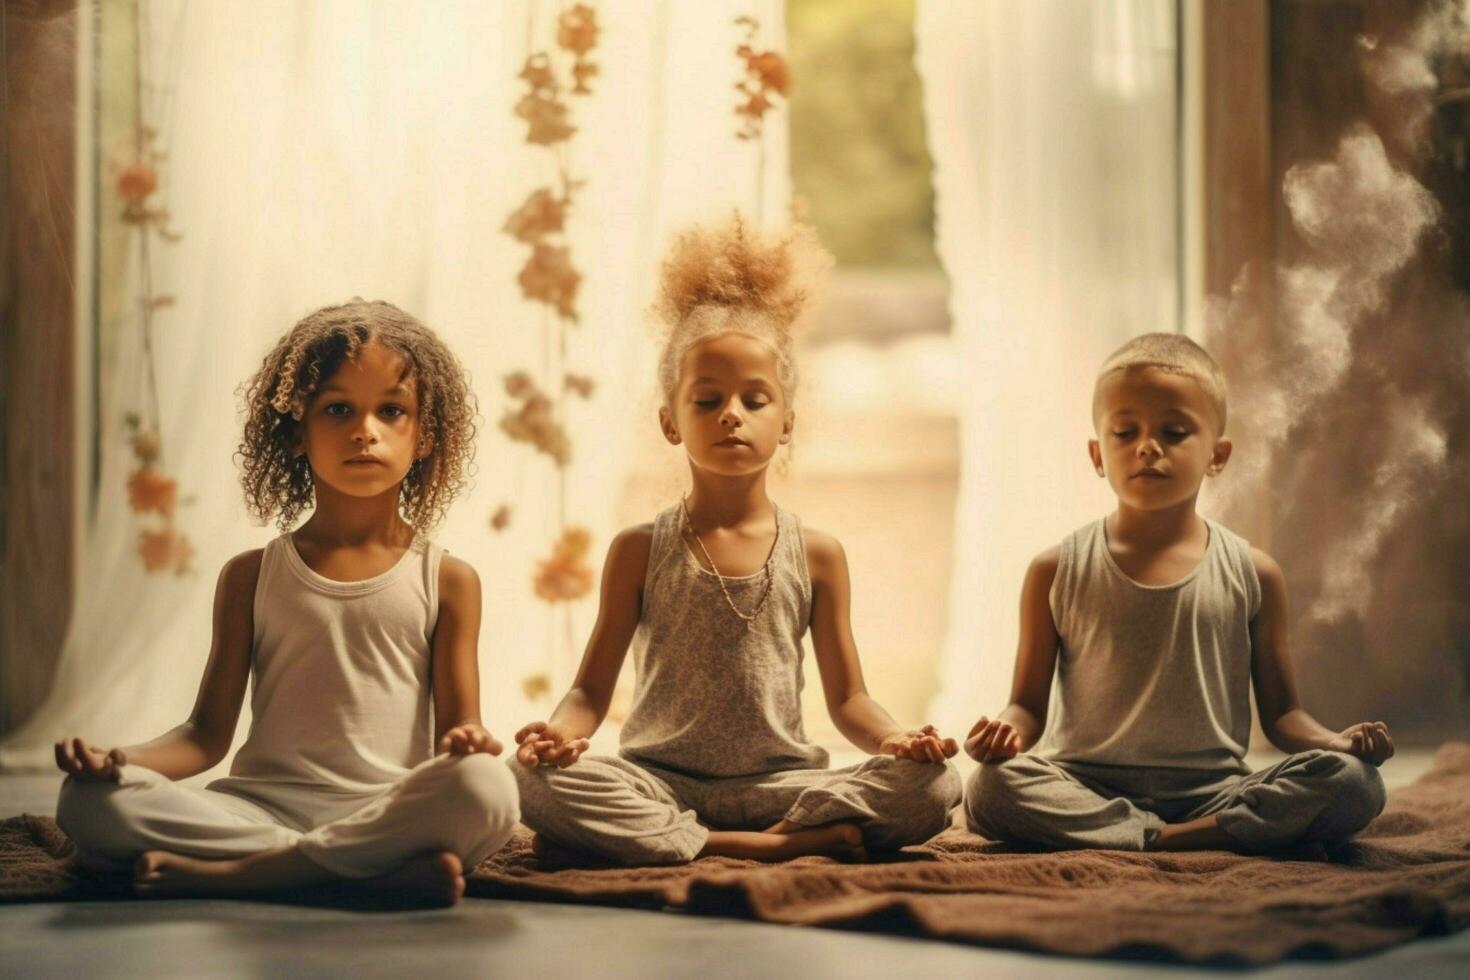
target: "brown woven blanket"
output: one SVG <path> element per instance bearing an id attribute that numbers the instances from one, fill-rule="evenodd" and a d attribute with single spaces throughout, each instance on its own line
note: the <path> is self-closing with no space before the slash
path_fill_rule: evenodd
<path id="1" fill-rule="evenodd" d="M 654 908 L 668 907 L 772 922 L 873 929 L 974 943 L 1082 955 L 1107 954 L 1263 963 L 1294 955 L 1347 957 L 1470 925 L 1470 745 L 1456 742 L 1440 749 L 1430 770 L 1414 784 L 1394 792 L 1385 813 L 1351 844 L 1333 853 L 1261 859 L 1223 853 L 1141 854 L 1115 852 L 1017 853 L 954 828 L 887 861 L 853 866 L 810 857 L 774 866 L 710 857 L 679 868 L 557 868 L 532 858 L 525 832 L 469 876 L 469 895 Z M 54 901 L 125 896 L 125 879 L 75 873 L 70 866 L 71 846 L 50 819 L 23 815 L 0 823 L 0 901 Z"/>

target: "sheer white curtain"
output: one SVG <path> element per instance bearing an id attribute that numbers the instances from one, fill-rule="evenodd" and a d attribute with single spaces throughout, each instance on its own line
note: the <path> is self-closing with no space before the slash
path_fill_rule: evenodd
<path id="1" fill-rule="evenodd" d="M 193 499 L 178 520 L 196 547 L 193 576 L 143 575 L 124 484 L 133 465 L 121 417 L 142 398 L 144 369 L 137 322 L 120 323 L 104 359 L 101 491 L 79 576 L 77 605 L 52 695 L 0 749 L 0 766 L 48 766 L 51 740 L 73 733 L 110 746 L 154 735 L 187 716 L 208 649 L 214 576 L 231 554 L 264 544 L 275 532 L 248 523 L 231 457 L 241 430 L 234 390 L 283 331 L 311 308 L 357 295 L 394 301 L 439 330 L 471 371 L 483 414 L 475 489 L 457 503 L 436 538 L 478 568 L 486 589 L 481 661 L 483 707 L 491 729 L 505 737 L 535 710 L 521 690 L 524 677 L 541 672 L 564 685 L 595 610 L 595 595 L 576 605 L 571 629 L 530 591 L 534 562 L 549 554 L 555 531 L 549 464 L 498 433 L 504 373 L 543 365 L 545 326 L 541 309 L 522 300 L 515 282 L 525 249 L 500 231 L 507 214 L 555 172 L 549 153 L 524 144 L 525 125 L 510 110 L 525 88 L 515 77 L 528 50 L 553 44 L 556 4 L 331 0 L 237 4 L 149 0 L 146 43 L 157 79 L 175 80 L 166 124 L 169 205 L 183 241 L 153 250 L 156 288 L 177 298 L 156 323 L 165 469 Z M 764 43 L 780 41 L 780 2 L 625 2 L 598 4 L 601 27 L 592 97 L 576 100 L 568 165 L 585 183 L 572 218 L 573 259 L 584 274 L 567 366 L 598 381 L 597 396 L 568 409 L 574 457 L 568 476 L 568 519 L 593 531 L 594 566 L 600 565 L 631 446 L 655 421 L 642 417 L 654 354 L 644 323 L 660 251 L 674 226 L 753 202 L 758 163 L 752 145 L 735 139 L 736 16 L 753 14 L 772 28 Z M 767 213 L 778 213 L 788 196 L 781 127 L 773 126 L 765 171 Z M 489 530 L 488 516 L 502 500 L 515 505 L 514 523 L 501 535 Z M 569 632 L 577 651 L 553 656 Z"/>
<path id="2" fill-rule="evenodd" d="M 931 718 L 957 733 L 983 712 L 992 715 L 1007 703 L 1015 647 L 1020 585 L 1030 558 L 1078 525 L 1109 511 L 1113 500 L 1086 460 L 1092 379 L 1103 357 L 1135 332 L 1178 329 L 1176 70 L 1175 5 L 1169 0 L 1048 0 L 920 1 L 915 39 L 935 178 L 937 248 L 949 279 L 952 324 L 961 357 L 961 469 L 948 631 Z"/>

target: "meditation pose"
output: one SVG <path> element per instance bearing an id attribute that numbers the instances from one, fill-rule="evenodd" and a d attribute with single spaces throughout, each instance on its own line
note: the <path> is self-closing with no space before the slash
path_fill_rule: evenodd
<path id="1" fill-rule="evenodd" d="M 866 692 L 849 623 L 849 578 L 844 552 L 835 538 L 808 528 L 767 496 L 766 477 L 771 458 L 793 437 L 793 330 L 825 256 L 808 231 L 797 228 L 775 238 L 757 234 L 736 218 L 719 227 L 692 230 L 678 239 L 663 267 L 660 311 L 669 329 L 658 367 L 663 402 L 659 415 L 663 436 L 688 454 L 689 492 L 648 523 L 625 530 L 610 544 L 603 575 L 599 614 L 574 683 L 548 721 L 528 724 L 515 735 L 523 812 L 541 847 L 552 844 L 630 865 L 682 863 L 706 854 L 774 861 L 812 853 L 859 860 L 870 850 L 922 842 L 942 829 L 961 794 L 960 778 L 948 761 L 958 746 L 929 727 L 905 731 Z M 806 738 L 801 715 L 803 637 L 810 628 L 828 710 L 841 733 L 874 757 L 849 769 L 829 770 L 827 753 Z M 634 648 L 635 694 L 616 757 L 582 756 L 605 715 L 629 644 Z"/>
<path id="2" fill-rule="evenodd" d="M 259 894 L 346 881 L 418 904 L 451 904 L 464 893 L 463 872 L 506 842 L 518 819 L 517 790 L 495 740 L 480 722 L 477 662 L 481 590 L 476 572 L 425 537 L 460 488 L 472 447 L 474 406 L 461 367 L 442 342 L 417 320 L 387 303 L 355 301 L 309 314 L 275 346 L 247 387 L 245 434 L 240 449 L 246 503 L 263 522 L 275 518 L 283 532 L 263 549 L 245 552 L 225 564 L 216 589 L 212 647 L 192 714 L 186 722 L 146 744 L 106 750 L 71 737 L 56 744 L 56 763 L 69 774 L 61 789 L 57 820 L 92 866 L 133 866 L 135 889 L 145 895 Z M 252 689 L 250 732 L 227 776 L 198 789 L 174 782 L 216 766 L 231 745 L 248 679 Z M 315 503 L 308 521 L 290 532 L 300 512 Z"/>
<path id="3" fill-rule="evenodd" d="M 980 717 L 964 746 L 980 764 L 965 786 L 970 828 L 992 839 L 1047 848 L 1175 849 L 1215 848 L 1254 853 L 1306 844 L 1331 847 L 1363 828 L 1383 807 L 1386 793 L 1377 767 L 1394 753 L 1392 739 L 1382 722 L 1364 722 L 1335 733 L 1321 725 L 1299 704 L 1286 647 L 1286 589 L 1278 563 L 1222 526 L 1195 513 L 1202 480 L 1220 474 L 1230 458 L 1224 381 L 1218 366 L 1202 348 L 1181 335 L 1149 334 L 1132 339 L 1105 362 L 1095 384 L 1090 457 L 1117 496 L 1117 511 L 1078 530 L 1033 560 L 1023 583 L 1020 639 L 1010 705 L 994 719 Z M 1252 773 L 1244 761 L 1250 735 L 1252 684 L 1265 734 L 1290 757 Z"/>

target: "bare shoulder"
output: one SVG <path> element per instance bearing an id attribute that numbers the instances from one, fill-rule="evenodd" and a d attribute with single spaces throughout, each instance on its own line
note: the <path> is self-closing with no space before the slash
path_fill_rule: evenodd
<path id="1" fill-rule="evenodd" d="M 480 591 L 480 579 L 472 565 L 462 559 L 449 554 L 444 554 L 440 562 L 439 571 L 439 588 L 440 602 L 461 602 L 478 596 Z"/>
<path id="2" fill-rule="evenodd" d="M 845 551 L 841 543 L 835 536 L 816 529 L 803 527 L 803 541 L 810 575 L 815 579 L 822 579 L 846 567 Z"/>
<path id="3" fill-rule="evenodd" d="M 230 597 L 253 597 L 261 568 L 264 549 L 257 548 L 240 553 L 226 562 L 221 570 L 218 586 L 218 590 Z"/>
<path id="4" fill-rule="evenodd" d="M 1049 585 L 1055 578 L 1060 563 L 1060 546 L 1053 546 L 1042 551 L 1033 558 L 1028 568 L 1027 577 Z"/>
<path id="5" fill-rule="evenodd" d="M 599 615 L 599 622 L 604 612 L 621 610 L 631 617 L 628 622 L 635 622 L 641 602 L 642 592 L 647 574 L 654 535 L 654 526 L 649 522 L 626 528 L 614 536 L 609 545 L 602 572 L 602 600 Z"/>
<path id="6" fill-rule="evenodd" d="M 650 549 L 654 534 L 654 525 L 651 521 L 627 527 L 614 536 L 610 549 L 632 547 L 636 548 L 640 547 L 645 551 Z"/>
<path id="7" fill-rule="evenodd" d="M 1269 555 L 1257 547 L 1251 546 L 1250 550 L 1251 560 L 1264 591 L 1285 591 L 1285 581 L 1284 574 L 1279 564 Z"/>
<path id="8" fill-rule="evenodd" d="M 215 629 L 224 635 L 247 637 L 253 626 L 255 600 L 264 549 L 254 549 L 240 553 L 225 563 L 220 572 L 214 599 Z"/>
<path id="9" fill-rule="evenodd" d="M 643 574 L 647 568 L 654 535 L 654 524 L 642 523 L 624 529 L 614 536 L 609 545 L 607 560 L 607 569 L 623 575 L 629 575 L 641 583 Z"/>
<path id="10" fill-rule="evenodd" d="M 1060 560 L 1060 544 L 1043 550 L 1032 559 L 1030 567 L 1054 575 Z"/>
<path id="11" fill-rule="evenodd" d="M 615 535 L 609 546 L 609 556 L 626 557 L 640 555 L 645 559 L 651 550 L 654 533 L 654 525 L 650 522 L 634 525 L 626 528 Z"/>

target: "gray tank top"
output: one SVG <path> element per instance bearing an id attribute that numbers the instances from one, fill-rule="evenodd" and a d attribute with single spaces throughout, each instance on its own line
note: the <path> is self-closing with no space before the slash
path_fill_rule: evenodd
<path id="1" fill-rule="evenodd" d="M 438 573 L 443 549 L 419 534 L 393 568 L 366 580 L 339 583 L 309 569 L 286 532 L 264 548 L 254 599 L 254 639 L 251 664 L 251 727 L 227 777 L 211 783 L 210 788 L 269 800 L 275 784 L 288 784 L 348 795 L 377 793 L 432 756 L 431 640 L 438 616 Z"/>
<path id="2" fill-rule="evenodd" d="M 1250 737 L 1251 622 L 1261 606 L 1261 590 L 1247 541 L 1213 521 L 1206 521 L 1209 537 L 1203 558 L 1193 571 L 1174 584 L 1147 587 L 1129 578 L 1109 554 L 1104 518 L 1075 531 L 1061 543 L 1058 569 L 1048 598 L 1060 640 L 1048 725 L 1036 752 L 1054 760 L 1138 767 L 1143 766 L 1233 774 L 1249 771 L 1243 760 Z"/>
<path id="3" fill-rule="evenodd" d="M 633 641 L 635 684 L 633 703 L 621 733 L 620 753 L 631 761 L 700 776 L 731 777 L 794 769 L 826 768 L 828 753 L 806 740 L 801 718 L 803 637 L 809 625 L 812 591 L 799 519 L 777 507 L 777 535 L 766 569 L 740 578 L 725 577 L 727 589 L 742 612 L 754 609 L 771 574 L 771 593 L 756 620 L 747 626 L 727 605 L 715 574 L 701 566 L 680 533 L 684 510 L 677 504 L 656 517 L 644 586 L 641 615 Z"/>

